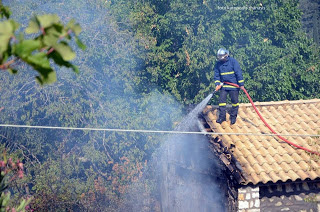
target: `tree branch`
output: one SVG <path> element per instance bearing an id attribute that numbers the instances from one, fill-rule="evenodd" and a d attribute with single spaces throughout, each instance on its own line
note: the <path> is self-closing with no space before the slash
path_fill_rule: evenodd
<path id="1" fill-rule="evenodd" d="M 16 60 L 19 58 L 15 58 L 9 61 L 4 64 L 0 65 L 0 68 L 1 70 L 5 70 L 9 68 L 11 64 L 12 65 L 15 61 L 16 63 Z"/>

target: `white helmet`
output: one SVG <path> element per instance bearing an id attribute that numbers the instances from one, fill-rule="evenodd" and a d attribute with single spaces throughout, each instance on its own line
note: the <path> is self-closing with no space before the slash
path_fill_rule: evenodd
<path id="1" fill-rule="evenodd" d="M 217 52 L 217 59 L 220 61 L 224 61 L 229 55 L 229 51 L 223 48 L 220 48 Z"/>

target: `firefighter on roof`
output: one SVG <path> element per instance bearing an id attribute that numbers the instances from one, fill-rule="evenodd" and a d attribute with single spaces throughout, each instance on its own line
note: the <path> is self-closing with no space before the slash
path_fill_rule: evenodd
<path id="1" fill-rule="evenodd" d="M 239 64 L 237 60 L 229 56 L 229 51 L 225 49 L 220 48 L 217 53 L 217 62 L 214 69 L 214 78 L 216 90 L 220 90 L 219 104 L 219 116 L 216 122 L 221 124 L 224 121 L 226 121 L 226 104 L 228 93 L 231 99 L 232 107 L 230 114 L 230 120 L 231 124 L 235 124 L 239 107 L 238 97 L 239 95 L 239 88 L 231 85 L 223 84 L 224 82 L 228 82 L 232 83 L 237 84 L 241 87 L 244 87 L 244 82 L 241 69 Z"/>

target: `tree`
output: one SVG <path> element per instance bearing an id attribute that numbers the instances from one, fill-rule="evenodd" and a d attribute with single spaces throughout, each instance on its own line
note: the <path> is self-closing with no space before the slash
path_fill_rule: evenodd
<path id="1" fill-rule="evenodd" d="M 302 32 L 300 20 L 301 18 L 301 12 L 298 7 L 298 1 L 285 1 L 287 2 L 268 1 L 255 6 L 266 8 L 263 10 L 247 10 L 243 11 L 239 10 L 233 10 L 228 12 L 229 17 L 234 17 L 233 29 L 225 32 L 228 36 L 226 45 L 230 45 L 231 52 L 239 59 L 244 70 L 247 88 L 255 100 L 262 101 L 274 101 L 287 99 L 291 100 L 296 99 L 319 98 L 319 86 L 315 85 L 315 80 L 319 80 L 319 48 Z M 242 97 L 243 102 L 246 98 Z"/>
<path id="2" fill-rule="evenodd" d="M 76 77 L 64 69 L 59 70 L 59 79 L 55 85 L 42 87 L 27 80 L 33 77 L 30 72 L 20 75 L 14 76 L 7 74 L 2 75 L 0 86 L 2 93 L 0 123 L 23 123 L 31 125 L 95 127 L 133 129 L 152 129 L 167 130 L 172 129 L 174 121 L 178 121 L 180 117 L 180 107 L 174 99 L 155 90 L 146 94 L 135 93 L 134 88 L 135 70 L 140 66 L 132 55 L 135 47 L 131 31 L 122 32 L 112 16 L 106 12 L 106 7 L 100 7 L 97 0 L 97 8 L 93 6 L 88 8 L 88 1 L 82 1 L 72 0 L 61 4 L 44 1 L 26 2 L 22 5 L 16 4 L 12 7 L 12 11 L 30 11 L 30 5 L 39 10 L 40 5 L 44 8 L 58 8 L 59 16 L 78 14 L 85 14 L 79 18 L 83 31 L 80 37 L 88 47 L 85 54 L 80 54 L 76 59 L 81 74 Z M 30 192 L 34 197 L 31 203 L 31 208 L 44 209 L 49 205 L 54 211 L 62 210 L 67 208 L 77 210 L 107 207 L 98 200 L 103 199 L 110 210 L 116 211 L 125 200 L 124 193 L 129 189 L 129 185 L 138 179 L 155 149 L 161 144 L 162 135 L 148 135 L 132 133 L 128 134 L 115 132 L 110 133 L 96 132 L 41 130 L 0 128 L 1 142 L 10 147 L 10 152 L 22 151 L 25 157 L 26 175 L 29 180 Z M 142 184 L 153 189 L 156 182 L 149 180 Z M 22 23 L 24 13 L 16 14 L 15 18 Z"/>
<path id="3" fill-rule="evenodd" d="M 48 9 L 56 11 L 63 21 L 68 21 L 70 17 L 77 15 L 82 28 L 81 39 L 88 47 L 84 54 L 79 54 L 75 61 L 81 73 L 76 76 L 63 68 L 57 72 L 59 79 L 55 85 L 42 87 L 30 81 L 33 77 L 31 72 L 32 68 L 23 63 L 21 68 L 28 70 L 22 75 L 14 76 L 4 72 L 0 79 L 1 99 L 0 111 L 0 123 L 14 123 L 52 126 L 171 130 L 182 117 L 182 106 L 198 102 L 214 89 L 214 85 L 212 81 L 216 50 L 222 46 L 227 47 L 240 62 L 245 74 L 246 86 L 255 100 L 265 101 L 289 98 L 313 98 L 319 96 L 319 88 L 310 83 L 319 80 L 317 50 L 299 29 L 299 13 L 293 0 L 282 3 L 263 1 L 262 5 L 266 10 L 251 10 L 222 9 L 220 8 L 243 5 L 261 7 L 260 1 L 184 1 L 180 0 L 142 1 L 102 1 L 98 0 L 42 1 L 25 0 L 23 4 L 9 2 L 13 11 L 24 11 L 12 14 L 21 24 L 30 11 L 48 13 Z M 124 194 L 137 179 L 143 179 L 139 193 L 144 199 L 147 195 L 152 205 L 157 202 L 156 182 L 155 178 L 149 177 L 146 168 L 153 153 L 161 144 L 165 136 L 161 135 L 117 132 L 101 132 L 0 128 L 0 139 L 6 146 L 10 152 L 22 151 L 31 194 L 35 195 L 31 207 L 45 209 L 48 204 L 55 211 L 66 209 L 83 210 L 99 210 L 106 208 L 111 211 L 117 211 L 122 207 L 130 207 Z M 131 198 L 132 203 L 136 201 L 136 196 Z M 41 29 L 38 36 L 43 36 Z M 42 52 L 36 49 L 35 54 Z M 303 84 L 305 91 L 301 90 Z"/>
<path id="4" fill-rule="evenodd" d="M 221 47 L 225 47 L 231 50 L 232 55 L 238 59 L 244 72 L 247 87 L 255 101 L 264 101 L 307 98 L 319 98 L 319 86 L 315 85 L 315 80 L 319 80 L 319 48 L 301 31 L 301 13 L 297 0 L 281 2 L 277 1 L 234 1 L 230 2 L 222 0 L 198 1 L 183 1 L 177 0 L 168 2 L 164 1 L 137 1 L 135 5 L 131 6 L 128 15 L 132 21 L 127 27 L 135 32 L 140 47 L 138 57 L 144 66 L 143 71 L 139 72 L 139 83 L 143 91 L 147 92 L 149 87 L 155 84 L 173 95 L 181 102 L 188 104 L 198 102 L 208 93 L 213 90 L 213 68 L 215 61 L 215 53 Z M 117 14 L 117 2 L 110 6 Z M 243 94 L 240 101 L 247 101 Z M 146 84 L 150 86 L 142 86 Z"/>
<path id="5" fill-rule="evenodd" d="M 50 63 L 51 58 L 57 65 L 71 68 L 74 72 L 78 73 L 78 68 L 70 62 L 76 55 L 69 45 L 69 41 L 74 37 L 78 46 L 83 49 L 85 49 L 85 47 L 78 37 L 81 31 L 81 27 L 72 19 L 66 26 L 62 23 L 57 15 L 51 14 L 36 16 L 30 21 L 29 25 L 25 30 L 25 34 L 32 34 L 28 40 L 21 32 L 18 37 L 14 34 L 19 28 L 19 24 L 10 18 L 10 11 L 7 6 L 5 8 L 0 0 L 0 18 L 5 18 L 7 19 L 0 22 L 0 70 L 7 70 L 11 73 L 16 73 L 18 72 L 13 65 L 21 60 L 26 63 L 40 74 L 36 78 L 39 83 L 42 84 L 52 83 L 56 81 L 56 74 Z"/>
<path id="6" fill-rule="evenodd" d="M 3 153 L 3 158 L 0 158 L 0 211 L 3 212 L 11 210 L 11 211 L 24 212 L 28 206 L 28 205 L 31 201 L 31 198 L 25 198 L 21 199 L 19 205 L 14 207 L 10 206 L 11 192 L 10 194 L 9 188 L 13 183 L 17 181 L 18 178 L 22 179 L 24 177 L 23 170 L 23 165 L 18 159 L 17 162 L 13 162 L 12 158 L 7 159 L 7 156 L 5 150 Z"/>

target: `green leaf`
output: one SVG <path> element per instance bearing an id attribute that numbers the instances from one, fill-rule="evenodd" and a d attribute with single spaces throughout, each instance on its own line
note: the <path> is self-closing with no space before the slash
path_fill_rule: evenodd
<path id="1" fill-rule="evenodd" d="M 27 200 L 23 199 L 20 204 L 18 208 L 17 207 L 17 211 L 19 211 L 23 210 L 26 206 L 26 201 Z"/>
<path id="2" fill-rule="evenodd" d="M 48 46 L 53 46 L 58 44 L 59 39 L 67 34 L 67 32 L 62 24 L 53 24 L 52 26 L 46 29 L 46 33 L 47 34 L 43 35 L 43 40 L 44 44 Z"/>
<path id="3" fill-rule="evenodd" d="M 41 75 L 36 77 L 39 83 L 43 85 L 44 84 L 48 84 L 52 83 L 56 81 L 56 75 L 55 71 L 51 68 L 47 53 L 41 52 L 36 54 L 35 54 L 28 57 L 23 61 L 27 62 L 30 65 L 37 71 L 40 73 L 40 74 Z"/>
<path id="4" fill-rule="evenodd" d="M 15 45 L 14 51 L 15 55 L 16 55 L 22 58 L 28 57 L 34 51 L 39 48 L 41 44 L 39 40 L 24 40 L 19 43 Z"/>
<path id="5" fill-rule="evenodd" d="M 76 36 L 79 36 L 80 32 L 81 34 L 82 29 L 80 25 L 79 24 L 75 24 L 73 28 L 72 29 Z"/>
<path id="6" fill-rule="evenodd" d="M 71 19 L 67 25 L 66 26 L 66 27 L 71 29 L 75 34 L 77 36 L 81 33 L 82 29 L 80 25 L 76 23 L 75 24 L 75 19 Z"/>
<path id="7" fill-rule="evenodd" d="M 83 50 L 87 49 L 86 48 L 86 47 L 78 37 L 76 35 L 75 40 L 76 38 L 76 43 L 80 49 L 81 48 Z"/>
<path id="8" fill-rule="evenodd" d="M 67 31 L 64 26 L 64 25 L 60 23 L 56 23 L 54 24 L 46 30 L 46 33 L 51 34 L 53 34 L 57 36 L 61 36 L 66 33 L 67 33 Z"/>
<path id="9" fill-rule="evenodd" d="M 13 34 L 19 27 L 19 23 L 17 23 L 17 22 L 13 20 L 9 20 L 9 21 L 11 25 L 13 30 L 12 31 Z"/>
<path id="10" fill-rule="evenodd" d="M 6 21 L 0 22 L 0 35 L 10 35 L 14 32 L 14 28 L 12 24 L 12 21 L 10 20 L 8 21 Z"/>
<path id="11" fill-rule="evenodd" d="M 57 77 L 56 76 L 56 72 L 53 70 L 49 71 L 44 69 L 40 69 L 36 70 L 42 75 L 36 77 L 37 82 L 42 85 L 46 84 L 50 84 L 56 82 Z"/>
<path id="12" fill-rule="evenodd" d="M 2 200 L 2 204 L 3 206 L 7 206 L 7 205 L 10 200 L 11 193 L 9 192 L 5 194 L 6 193 L 3 193 L 1 194 L 1 198 L 4 198 Z"/>
<path id="13" fill-rule="evenodd" d="M 0 22 L 0 57 L 3 52 L 7 51 L 9 44 L 10 39 L 14 34 L 15 30 L 19 27 L 19 24 L 16 22 L 12 20 L 10 20 L 6 21 Z"/>
<path id="14" fill-rule="evenodd" d="M 46 15 L 36 16 L 36 17 L 39 22 L 41 27 L 46 28 L 56 23 L 59 23 L 60 22 L 60 18 L 55 14 L 44 14 Z"/>
<path id="15" fill-rule="evenodd" d="M 3 53 L 6 51 L 7 51 L 9 44 L 10 36 L 0 35 L 0 58 L 1 58 Z"/>
<path id="16" fill-rule="evenodd" d="M 53 46 L 54 49 L 62 56 L 63 60 L 68 61 L 69 61 L 75 58 L 76 55 L 71 48 L 66 42 L 63 42 L 59 43 Z"/>
<path id="17" fill-rule="evenodd" d="M 72 28 L 75 24 L 75 19 L 73 18 L 67 23 L 66 27 L 68 28 Z"/>
<path id="18" fill-rule="evenodd" d="M 71 67 L 75 73 L 79 74 L 79 70 L 78 67 L 72 64 L 71 63 Z"/>
<path id="19" fill-rule="evenodd" d="M 36 19 L 33 20 L 32 19 L 29 23 L 29 25 L 25 30 L 25 32 L 28 34 L 37 33 L 40 29 L 39 23 L 38 23 Z"/>
<path id="20" fill-rule="evenodd" d="M 56 45 L 59 39 L 59 37 L 53 34 L 46 34 L 43 38 L 43 40 L 44 44 L 48 46 L 52 46 Z"/>
<path id="21" fill-rule="evenodd" d="M 16 36 L 16 40 L 20 40 L 18 41 L 24 40 L 24 34 L 25 33 L 21 32 Z"/>
<path id="22" fill-rule="evenodd" d="M 10 9 L 8 7 L 4 7 L 0 2 L 0 18 L 6 17 L 8 19 L 10 17 L 11 13 Z"/>
<path id="23" fill-rule="evenodd" d="M 58 52 L 55 51 L 50 54 L 49 53 L 49 58 L 53 59 L 56 64 L 60 66 L 63 66 L 68 68 L 72 68 L 75 73 L 79 73 L 79 71 L 78 67 L 69 62 L 64 60 L 62 57 Z"/>
<path id="24" fill-rule="evenodd" d="M 18 71 L 16 69 L 8 68 L 8 72 L 12 74 L 17 74 Z"/>
<path id="25" fill-rule="evenodd" d="M 44 68 L 51 69 L 49 60 L 48 59 L 47 54 L 43 52 L 38 53 L 33 55 L 28 56 L 25 60 L 27 63 L 35 67 L 40 67 Z"/>

